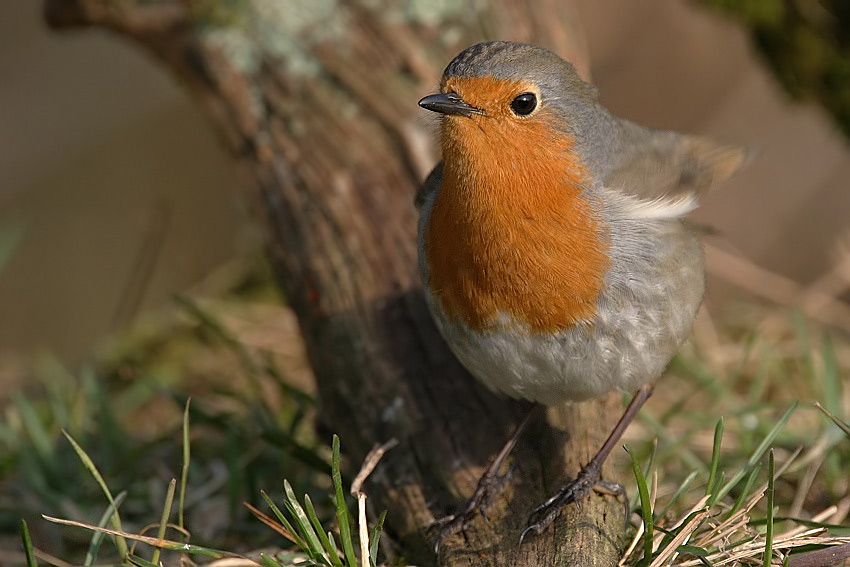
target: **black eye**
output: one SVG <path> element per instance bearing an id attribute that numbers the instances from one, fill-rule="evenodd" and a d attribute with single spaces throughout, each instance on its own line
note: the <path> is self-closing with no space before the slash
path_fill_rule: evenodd
<path id="1" fill-rule="evenodd" d="M 525 116 L 533 112 L 537 106 L 537 96 L 533 93 L 523 93 L 514 98 L 510 105 L 511 109 L 516 115 Z"/>

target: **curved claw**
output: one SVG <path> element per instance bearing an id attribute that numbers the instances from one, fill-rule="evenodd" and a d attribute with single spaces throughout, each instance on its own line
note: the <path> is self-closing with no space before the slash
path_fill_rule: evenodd
<path id="1" fill-rule="evenodd" d="M 526 536 L 530 533 L 538 534 L 542 530 L 542 526 L 538 524 L 533 524 L 526 527 L 522 532 L 519 539 L 519 545 L 522 546 Z"/>
<path id="2" fill-rule="evenodd" d="M 487 519 L 487 509 L 492 503 L 493 497 L 502 490 L 506 481 L 510 478 L 513 468 L 509 468 L 505 474 L 500 475 L 499 471 L 515 446 L 520 436 L 532 418 L 542 406 L 535 405 L 526 415 L 486 471 L 480 478 L 475 492 L 465 505 L 463 511 L 443 518 L 434 522 L 430 528 L 439 528 L 435 544 L 435 553 L 439 554 L 440 546 L 445 538 L 456 533 L 461 530 L 475 513 L 480 512 Z"/>
<path id="3" fill-rule="evenodd" d="M 611 495 L 622 496 L 625 492 L 622 486 L 599 479 L 600 473 L 597 467 L 590 465 L 582 469 L 574 480 L 562 487 L 558 492 L 532 511 L 529 517 L 528 524 L 521 534 L 520 539 L 520 546 L 528 534 L 538 534 L 553 522 L 564 507 L 573 502 L 577 502 L 587 497 L 592 490 Z"/>
<path id="4" fill-rule="evenodd" d="M 437 520 L 428 528 L 438 530 L 434 546 L 434 551 L 435 555 L 439 555 L 440 548 L 443 541 L 447 536 L 452 535 L 457 532 L 462 522 L 458 522 L 459 514 L 452 514 Z M 456 526 L 453 524 L 459 524 Z"/>

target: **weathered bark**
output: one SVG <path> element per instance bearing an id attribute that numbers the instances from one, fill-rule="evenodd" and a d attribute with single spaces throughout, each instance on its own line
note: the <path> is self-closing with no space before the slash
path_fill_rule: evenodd
<path id="1" fill-rule="evenodd" d="M 501 0 L 484 12 L 417 13 L 389 2 L 377 11 L 375 1 L 337 5 L 329 1 L 246 0 L 242 2 L 186 1 L 46 0 L 46 17 L 53 27 L 100 26 L 131 38 L 149 50 L 189 87 L 233 152 L 251 198 L 267 229 L 268 247 L 286 297 L 298 315 L 319 384 L 322 420 L 342 437 L 343 447 L 356 463 L 375 444 L 396 436 L 401 444 L 388 454 L 366 488 L 375 506 L 389 509 L 387 531 L 398 554 L 419 565 L 434 564 L 433 539 L 426 530 L 434 519 L 459 508 L 473 490 L 478 477 L 521 418 L 527 406 L 494 396 L 470 378 L 448 351 L 433 326 L 422 299 L 416 266 L 414 193 L 428 166 L 429 121 L 415 105 L 419 97 L 433 91 L 442 68 L 460 48 L 486 37 L 533 41 L 585 63 L 574 19 L 554 2 L 526 3 Z M 531 510 L 590 458 L 615 420 L 620 404 L 612 400 L 564 408 L 562 419 L 538 419 L 520 441 L 503 495 L 459 535 L 443 542 L 438 565 L 616 565 L 624 526 L 621 502 L 597 495 L 566 511 L 552 529 L 520 546 L 517 539 Z"/>

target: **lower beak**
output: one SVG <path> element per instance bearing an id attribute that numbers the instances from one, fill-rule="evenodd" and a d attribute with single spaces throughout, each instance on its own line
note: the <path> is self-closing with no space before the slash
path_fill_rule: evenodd
<path id="1" fill-rule="evenodd" d="M 470 117 L 476 114 L 485 115 L 484 111 L 468 104 L 457 93 L 443 93 L 426 96 L 419 101 L 419 106 L 428 110 L 448 115 L 458 115 Z"/>

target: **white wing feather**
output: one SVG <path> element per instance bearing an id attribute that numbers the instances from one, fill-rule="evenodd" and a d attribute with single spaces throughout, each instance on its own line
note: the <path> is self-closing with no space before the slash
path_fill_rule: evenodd
<path id="1" fill-rule="evenodd" d="M 629 218 L 650 220 L 655 219 L 662 219 L 677 218 L 685 215 L 699 207 L 696 193 L 685 193 L 674 196 L 663 196 L 649 200 L 643 200 L 635 198 L 629 198 L 628 203 L 626 207 Z"/>

